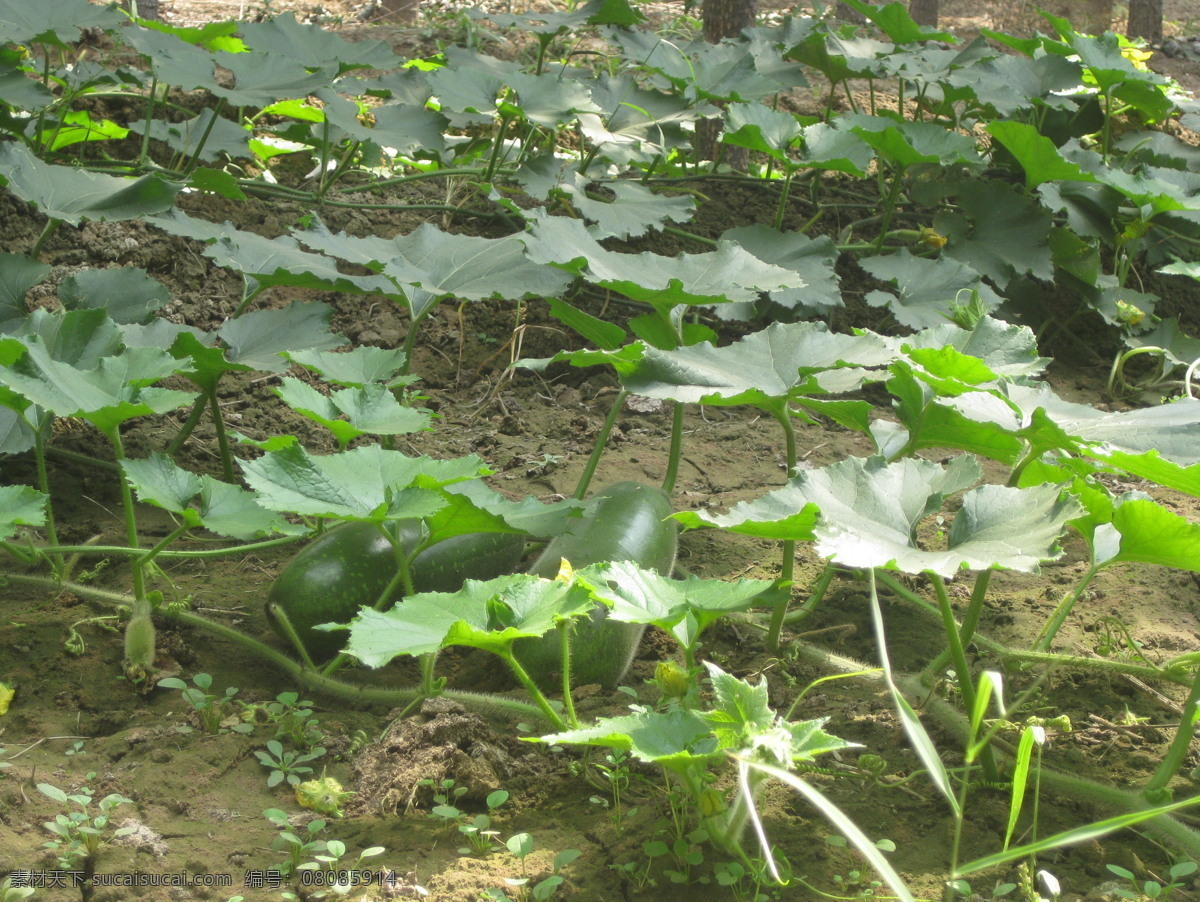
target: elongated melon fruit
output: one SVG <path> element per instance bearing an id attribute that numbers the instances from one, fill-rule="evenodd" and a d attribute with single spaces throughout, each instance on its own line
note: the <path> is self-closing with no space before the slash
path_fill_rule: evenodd
<path id="1" fill-rule="evenodd" d="M 362 606 L 373 606 L 398 571 L 393 546 L 375 525 L 368 523 L 351 523 L 336 527 L 303 549 L 281 572 L 270 589 L 266 609 L 269 622 L 284 637 L 276 612 L 283 611 L 313 660 L 329 659 L 343 647 L 348 634 L 340 631 L 329 632 L 313 629 L 316 625 L 328 622 L 348 623 Z M 524 536 L 514 534 L 480 533 L 454 537 L 435 544 L 418 554 L 410 567 L 415 592 L 456 592 L 466 579 L 487 580 L 511 571 L 519 564 L 524 548 Z M 419 520 L 397 521 L 396 532 L 405 548 L 411 549 L 420 538 Z M 403 591 L 397 590 L 391 602 L 399 601 Z"/>
<path id="2" fill-rule="evenodd" d="M 558 573 L 562 558 L 578 569 L 597 562 L 629 561 L 645 569 L 653 569 L 663 575 L 671 574 L 677 550 L 677 521 L 668 519 L 673 512 L 669 496 L 662 489 L 635 482 L 614 483 L 592 496 L 582 518 L 573 525 L 572 531 L 551 541 L 529 572 L 551 579 Z M 610 621 L 603 609 L 597 609 L 590 620 L 577 621 L 573 628 L 571 671 L 574 685 L 596 683 L 612 688 L 626 673 L 644 633 L 644 625 Z M 518 660 L 539 684 L 551 689 L 555 675 L 561 671 L 561 644 L 556 630 L 539 639 L 521 640 L 515 648 Z"/>

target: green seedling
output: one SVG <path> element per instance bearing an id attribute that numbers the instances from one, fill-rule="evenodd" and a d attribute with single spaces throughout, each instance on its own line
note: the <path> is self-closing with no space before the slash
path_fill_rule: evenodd
<path id="1" fill-rule="evenodd" d="M 1133 902 L 1163 899 L 1188 886 L 1191 881 L 1184 880 L 1197 872 L 1197 863 L 1189 860 L 1176 863 L 1168 869 L 1165 882 L 1160 878 L 1141 880 L 1130 870 L 1115 864 L 1106 864 L 1107 869 L 1115 875 L 1129 883 L 1129 888 L 1117 888 L 1113 891 L 1123 899 Z"/>
<path id="2" fill-rule="evenodd" d="M 221 730 L 223 722 L 238 690 L 236 687 L 228 687 L 222 697 L 208 692 L 212 685 L 212 677 L 205 673 L 197 673 L 192 679 L 193 686 L 188 686 L 182 679 L 172 677 L 159 680 L 157 685 L 162 688 L 179 690 L 184 701 L 191 706 L 204 732 L 215 735 Z M 251 724 L 237 723 L 229 728 L 235 732 L 249 733 L 254 728 Z"/>
<path id="3" fill-rule="evenodd" d="M 322 741 L 324 735 L 317 718 L 313 717 L 312 702 L 307 700 L 300 701 L 298 692 L 283 692 L 278 695 L 275 700 L 267 703 L 242 705 L 242 719 L 250 725 L 267 724 L 275 727 L 274 738 L 287 741 L 297 749 L 308 750 Z"/>
<path id="4" fill-rule="evenodd" d="M 59 868 L 91 870 L 96 856 L 102 847 L 113 839 L 134 832 L 134 827 L 114 828 L 110 827 L 113 814 L 117 808 L 133 801 L 117 793 L 112 793 L 96 802 L 94 790 L 86 784 L 75 792 L 68 793 L 53 784 L 39 783 L 36 788 L 46 797 L 60 804 L 64 810 L 56 815 L 53 821 L 46 822 L 44 826 L 55 838 L 45 843 L 42 847 L 54 851 Z M 88 773 L 87 781 L 95 779 L 96 773 Z"/>
<path id="5" fill-rule="evenodd" d="M 430 816 L 456 825 L 459 832 L 466 838 L 468 846 L 458 849 L 460 855 L 487 855 L 496 850 L 499 832 L 492 827 L 492 813 L 509 800 L 509 793 L 505 790 L 496 790 L 489 794 L 485 801 L 487 812 L 472 816 L 446 801 L 437 804 L 430 810 Z M 452 797 L 457 798 L 459 793 L 453 794 L 453 787 L 443 785 L 444 792 L 435 795 L 435 799 Z"/>
<path id="6" fill-rule="evenodd" d="M 267 782 L 268 787 L 274 787 L 285 781 L 292 786 L 299 786 L 315 770 L 306 764 L 325 755 L 327 750 L 319 746 L 310 747 L 307 751 L 288 751 L 277 739 L 268 740 L 266 750 L 256 750 L 254 753 L 262 765 L 270 770 Z"/>
<path id="7" fill-rule="evenodd" d="M 523 902 L 528 899 L 537 902 L 543 902 L 555 895 L 562 886 L 565 880 L 559 872 L 583 854 L 577 850 L 564 850 L 556 855 L 553 862 L 551 874 L 536 883 L 532 883 L 527 870 L 527 858 L 534 851 L 535 845 L 534 839 L 529 833 L 519 833 L 509 838 L 505 844 L 505 848 L 520 861 L 522 877 L 503 879 L 509 890 L 491 889 L 485 892 L 485 898 L 510 902 Z"/>
<path id="8" fill-rule="evenodd" d="M 312 859 L 297 866 L 296 871 L 311 872 L 300 878 L 302 884 L 316 888 L 311 898 L 320 899 L 330 896 L 344 896 L 363 884 L 363 862 L 385 853 L 385 848 L 378 846 L 365 849 L 352 861 L 343 861 L 347 852 L 345 844 L 338 840 L 328 840 L 323 851 L 315 852 Z"/>
<path id="9" fill-rule="evenodd" d="M 262 815 L 279 831 L 272 842 L 271 846 L 272 850 L 283 853 L 283 860 L 279 867 L 280 873 L 287 878 L 294 875 L 304 862 L 316 855 L 325 853 L 328 843 L 319 837 L 328 824 L 326 820 L 319 818 L 308 821 L 301 829 L 293 828 L 286 813 L 279 809 L 266 809 Z"/>
<path id="10" fill-rule="evenodd" d="M 32 897 L 35 893 L 35 888 L 28 886 L 24 886 L 14 885 L 12 876 L 7 876 L 0 884 L 0 902 L 21 902 Z"/>

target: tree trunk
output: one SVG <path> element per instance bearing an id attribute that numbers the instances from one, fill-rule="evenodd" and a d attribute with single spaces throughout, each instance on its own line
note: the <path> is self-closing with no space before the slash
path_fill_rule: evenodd
<path id="1" fill-rule="evenodd" d="M 704 38 L 711 43 L 718 43 L 724 38 L 737 37 L 742 30 L 755 24 L 757 7 L 755 0 L 704 0 L 702 19 Z M 722 160 L 736 170 L 745 171 L 748 166 L 748 150 L 719 144 L 723 124 L 719 118 L 697 120 L 695 136 L 697 154 L 701 160 Z"/>
<path id="2" fill-rule="evenodd" d="M 1158 43 L 1162 41 L 1163 35 L 1162 27 L 1163 19 L 1163 0 L 1129 0 L 1127 32 L 1127 36 L 1133 38 L 1143 38 L 1151 43 Z"/>
<path id="3" fill-rule="evenodd" d="M 939 18 L 939 0 L 911 0 L 908 11 L 910 16 L 918 25 L 937 28 Z"/>
<path id="4" fill-rule="evenodd" d="M 134 12 L 139 18 L 156 21 L 161 21 L 160 0 L 138 0 L 132 3 L 128 0 L 123 0 L 121 5 L 128 11 Z"/>

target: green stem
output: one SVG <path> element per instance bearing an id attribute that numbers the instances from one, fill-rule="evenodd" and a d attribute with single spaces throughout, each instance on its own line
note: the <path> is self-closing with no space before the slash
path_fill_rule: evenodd
<path id="1" fill-rule="evenodd" d="M 139 549 L 139 537 L 133 495 L 128 482 L 123 473 L 118 481 L 121 496 L 128 547 L 132 549 Z M 137 602 L 134 607 L 135 615 L 146 603 L 144 577 L 141 561 L 136 558 L 131 563 L 134 597 Z M 119 465 L 125 458 L 119 427 L 114 426 L 104 432 L 114 450 L 114 456 Z"/>
<path id="2" fill-rule="evenodd" d="M 776 230 L 782 230 L 783 224 L 792 178 L 794 171 L 791 167 L 788 167 L 784 182 L 777 207 L 774 226 Z"/>
<path id="3" fill-rule="evenodd" d="M 417 688 L 384 688 L 363 686 L 327 677 L 302 665 L 286 655 L 236 629 L 187 611 L 161 607 L 157 613 L 165 619 L 196 628 L 228 640 L 278 668 L 300 687 L 358 704 L 404 705 L 424 698 L 424 692 Z M 498 715 L 542 719 L 546 712 L 539 706 L 501 696 L 455 690 L 445 690 L 441 694 L 471 709 Z M 7 574 L 5 578 L 17 583 L 40 586 L 52 591 L 66 590 L 78 595 L 92 598 L 116 605 L 130 605 L 132 600 L 129 596 L 71 582 L 65 582 L 60 586 L 47 577 Z M 556 716 L 547 720 L 557 728 L 562 729 L 561 720 Z"/>
<path id="4" fill-rule="evenodd" d="M 786 473 L 789 481 L 794 474 L 797 463 L 797 446 L 794 428 L 791 421 L 791 414 L 785 401 L 777 410 L 772 411 L 784 432 L 785 446 Z M 784 597 L 773 610 L 765 641 L 768 650 L 774 652 L 778 650 L 783 626 L 787 613 L 791 595 L 791 591 L 789 587 Z M 793 539 L 781 542 L 782 557 L 780 581 L 786 585 L 791 583 L 794 578 L 796 553 L 796 543 Z"/>
<path id="5" fill-rule="evenodd" d="M 812 614 L 823 599 L 837 571 L 836 565 L 831 561 L 827 561 L 824 568 L 814 584 L 808 599 L 784 618 L 784 622 L 791 625 L 803 620 Z"/>
<path id="6" fill-rule="evenodd" d="M 143 134 L 138 158 L 139 164 L 144 164 L 148 158 L 148 151 L 151 131 L 149 124 L 153 122 L 154 112 L 157 97 L 158 77 L 152 77 L 151 85 L 147 95 L 147 105 L 145 119 L 147 126 Z"/>
<path id="7" fill-rule="evenodd" d="M 988 652 L 1004 660 L 1028 662 L 1053 667 L 1064 667 L 1110 674 L 1127 674 L 1148 681 L 1163 681 L 1183 685 L 1191 685 L 1190 677 L 1182 677 L 1178 671 L 1189 662 L 1168 662 L 1168 666 L 1161 668 L 1110 659 L 1081 657 L 1049 652 L 1039 652 L 1011 648 L 980 634 L 975 634 L 973 641 Z M 893 592 L 915 605 L 918 609 L 940 619 L 941 615 L 939 609 L 882 570 L 876 570 L 876 578 Z"/>
<path id="8" fill-rule="evenodd" d="M 628 396 L 628 392 L 622 388 L 618 392 L 613 404 L 596 437 L 592 451 L 577 484 L 572 497 L 582 501 L 585 495 L 597 468 L 612 430 Z"/>
<path id="9" fill-rule="evenodd" d="M 1116 387 L 1119 383 L 1123 389 L 1127 387 L 1123 374 L 1125 363 L 1131 358 L 1140 354 L 1155 353 L 1162 355 L 1166 353 L 1163 348 L 1155 346 L 1141 346 L 1117 355 L 1112 366 L 1106 387 L 1106 393 L 1112 398 L 1116 393 Z"/>
<path id="10" fill-rule="evenodd" d="M 505 135 L 510 121 L 510 117 L 501 116 L 497 132 L 488 166 L 485 171 L 483 178 L 485 182 L 491 182 L 500 163 L 500 155 L 504 148 Z"/>
<path id="11" fill-rule="evenodd" d="M 36 260 L 40 255 L 46 243 L 62 223 L 61 219 L 50 217 L 29 253 L 30 257 Z"/>
<path id="12" fill-rule="evenodd" d="M 566 717 L 566 723 L 573 728 L 578 727 L 579 723 L 573 702 L 572 687 L 572 664 L 571 657 L 574 620 L 568 619 L 559 622 L 557 626 L 561 650 L 561 671 L 563 704 Z"/>
<path id="13" fill-rule="evenodd" d="M 134 563 L 139 567 L 144 567 L 149 564 L 164 551 L 166 547 L 172 543 L 189 530 L 188 525 L 180 525 L 148 550 L 138 555 L 135 559 Z"/>
<path id="14" fill-rule="evenodd" d="M 662 490 L 669 495 L 674 491 L 680 465 L 684 418 L 684 405 L 680 402 L 674 400 L 672 412 L 672 426 L 667 466 L 662 485 Z"/>
<path id="15" fill-rule="evenodd" d="M 208 403 L 208 396 L 202 392 L 196 399 L 188 416 L 166 448 L 164 453 L 169 457 L 175 457 L 181 449 L 202 418 L 205 409 Z"/>
<path id="16" fill-rule="evenodd" d="M 902 186 L 901 173 L 895 171 L 884 204 L 879 233 L 875 246 L 877 252 L 882 251 L 895 210 L 896 201 L 898 197 Z"/>
<path id="17" fill-rule="evenodd" d="M 219 401 L 216 384 L 214 384 L 207 394 L 217 440 L 219 453 L 222 465 L 224 481 L 230 484 L 236 484 L 236 477 L 233 466 L 233 459 L 230 448 Z"/>
<path id="18" fill-rule="evenodd" d="M 959 630 L 959 642 L 965 648 L 972 640 L 982 613 L 983 604 L 990 582 L 992 570 L 978 571 L 967 611 L 963 616 Z M 923 673 L 926 676 L 938 673 L 950 663 L 950 651 L 946 648 L 934 661 L 930 663 Z"/>
<path id="19" fill-rule="evenodd" d="M 554 709 L 534 681 L 513 654 L 510 646 L 497 653 L 506 663 L 514 675 L 526 690 L 544 717 L 555 726 L 556 730 L 563 731 L 567 730 L 567 725 Z"/>
<path id="20" fill-rule="evenodd" d="M 1103 566 L 1093 562 L 1079 582 L 1061 601 L 1041 631 L 1033 646 L 1034 651 L 1044 652 L 1049 651 L 1050 646 L 1077 601 L 1081 597 L 1100 570 Z"/>
<path id="21" fill-rule="evenodd" d="M 240 545 L 205 550 L 185 551 L 162 551 L 156 556 L 165 559 L 212 559 L 237 554 L 246 554 L 270 548 L 294 543 L 308 537 L 304 535 L 291 535 L 283 537 Z M 49 554 L 74 554 L 88 556 L 99 556 L 116 555 L 137 556 L 141 554 L 141 549 L 118 546 L 86 545 L 47 546 L 42 552 Z"/>
<path id="22" fill-rule="evenodd" d="M 956 682 L 960 692 L 964 709 L 969 712 L 974 710 L 976 697 L 974 684 L 970 668 L 960 636 L 959 626 L 956 622 L 943 578 L 937 573 L 927 572 L 935 590 L 952 661 L 956 674 Z M 990 746 L 984 746 L 980 758 L 985 780 L 993 782 L 998 781 L 998 774 Z"/>
<path id="23" fill-rule="evenodd" d="M 45 522 L 44 527 L 47 539 L 53 547 L 58 545 L 58 538 L 53 510 L 48 473 L 46 462 L 46 450 L 44 433 L 39 424 L 34 426 L 34 452 L 37 471 L 39 488 L 46 497 L 45 506 Z M 65 576 L 65 561 L 61 553 L 50 552 L 50 557 L 56 572 L 61 576 Z"/>
<path id="24" fill-rule="evenodd" d="M 458 168 L 456 169 L 441 169 L 401 176 L 380 180 L 373 180 L 363 185 L 358 185 L 339 188 L 337 192 L 346 194 L 373 191 L 399 184 L 415 181 L 434 178 L 471 177 L 478 177 L 483 176 L 486 170 L 481 168 Z"/>
<path id="25" fill-rule="evenodd" d="M 663 226 L 659 229 L 665 234 L 669 234 L 689 240 L 695 241 L 701 244 L 717 248 L 718 244 L 716 240 L 684 230 L 669 226 Z"/>
<path id="26" fill-rule="evenodd" d="M 1150 804 L 1162 804 L 1170 800 L 1162 797 L 1167 793 L 1168 784 L 1178 773 L 1189 753 L 1192 741 L 1195 737 L 1195 724 L 1200 711 L 1200 669 L 1197 669 L 1193 677 L 1191 688 L 1187 699 L 1183 705 L 1183 714 L 1174 736 L 1160 764 L 1143 789 L 1142 794 Z"/>
<path id="27" fill-rule="evenodd" d="M 181 175 L 182 180 L 190 179 L 195 170 L 199 166 L 201 152 L 211 134 L 216 122 L 226 103 L 226 98 L 220 97 L 213 111 L 212 115 L 198 141 L 197 146 Z"/>

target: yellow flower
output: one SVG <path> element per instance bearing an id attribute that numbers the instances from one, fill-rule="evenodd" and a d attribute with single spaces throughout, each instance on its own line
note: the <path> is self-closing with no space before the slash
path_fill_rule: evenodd
<path id="1" fill-rule="evenodd" d="M 0 715 L 7 713 L 12 699 L 16 691 L 4 683 L 0 683 Z"/>
<path id="2" fill-rule="evenodd" d="M 1145 317 L 1146 313 L 1136 306 L 1124 301 L 1116 300 L 1117 318 L 1122 323 L 1132 326 L 1139 324 Z"/>
<path id="3" fill-rule="evenodd" d="M 1153 52 L 1130 46 L 1121 48 L 1122 56 L 1129 60 L 1135 68 L 1144 71 L 1150 71 L 1146 63 L 1153 57 Z"/>
<path id="4" fill-rule="evenodd" d="M 942 235 L 932 228 L 926 227 L 921 230 L 920 241 L 930 247 L 935 249 L 944 247 L 948 242 L 948 238 Z"/>

